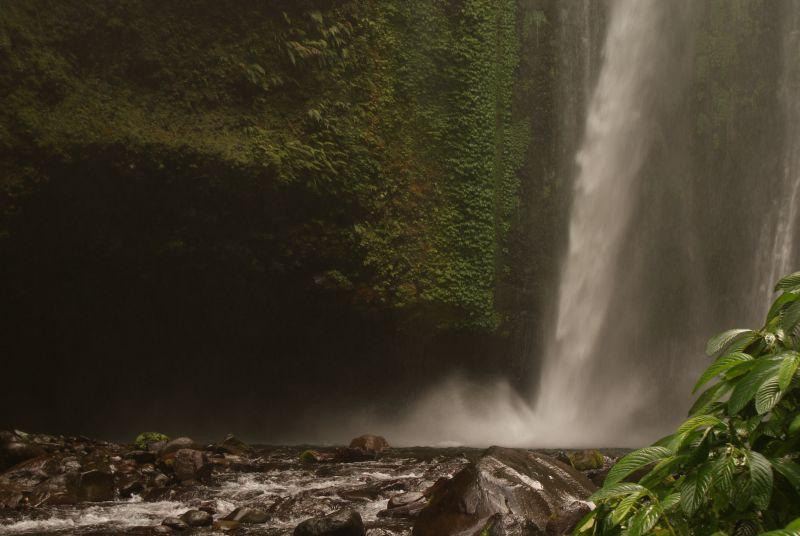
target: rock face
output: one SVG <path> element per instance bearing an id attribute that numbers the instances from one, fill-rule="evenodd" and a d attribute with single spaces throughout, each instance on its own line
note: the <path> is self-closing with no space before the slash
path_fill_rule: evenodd
<path id="1" fill-rule="evenodd" d="M 365 528 L 362 520 L 359 514 L 352 510 L 340 510 L 326 516 L 306 520 L 296 527 L 292 536 L 366 536 Z"/>
<path id="2" fill-rule="evenodd" d="M 421 512 L 413 530 L 413 536 L 452 536 L 485 532 L 521 536 L 545 531 L 549 522 L 570 510 L 573 503 L 586 500 L 596 488 L 593 483 L 575 469 L 547 456 L 523 450 L 491 447 L 475 462 L 471 463 L 438 490 L 432 497 L 428 506 Z"/>
<path id="3" fill-rule="evenodd" d="M 174 439 L 165 444 L 160 453 L 161 457 L 163 457 L 167 455 L 182 449 L 197 449 L 198 445 L 190 438 L 186 437 L 181 437 Z"/>
<path id="4" fill-rule="evenodd" d="M 45 450 L 40 446 L 26 440 L 15 433 L 11 432 L 3 432 L 0 438 L 0 473 L 22 462 L 45 454 Z"/>
<path id="5" fill-rule="evenodd" d="M 80 500 L 84 501 L 93 502 L 108 501 L 114 499 L 114 476 L 108 471 L 95 469 L 82 473 L 80 479 L 79 496 Z"/>

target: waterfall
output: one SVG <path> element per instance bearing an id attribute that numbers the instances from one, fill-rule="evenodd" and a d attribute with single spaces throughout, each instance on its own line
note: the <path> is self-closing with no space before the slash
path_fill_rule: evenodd
<path id="1" fill-rule="evenodd" d="M 651 150 L 657 130 L 657 95 L 674 84 L 675 74 L 669 72 L 671 50 L 663 34 L 674 11 L 661 0 L 620 0 L 612 4 L 599 77 L 589 104 L 583 141 L 576 158 L 579 170 L 575 181 L 569 227 L 569 241 L 560 284 L 555 335 L 545 361 L 536 410 L 541 419 L 572 430 L 584 440 L 593 437 L 591 419 L 582 420 L 592 392 L 610 388 L 612 384 L 607 377 L 590 377 L 588 364 L 595 358 L 619 279 L 627 277 L 625 267 L 620 265 L 620 255 L 631 225 L 644 164 Z M 625 405 L 618 394 L 608 399 L 619 407 Z M 626 396 L 636 396 L 630 389 Z"/>
<path id="2" fill-rule="evenodd" d="M 779 100 L 783 112 L 784 128 L 784 142 L 782 168 L 777 187 L 774 192 L 770 192 L 775 204 L 767 214 L 766 221 L 763 226 L 759 263 L 757 271 L 758 282 L 755 305 L 760 311 L 768 308 L 773 295 L 773 286 L 780 277 L 798 268 L 794 264 L 797 255 L 794 246 L 795 235 L 797 228 L 800 191 L 800 60 L 800 7 L 795 3 L 791 3 L 786 6 L 788 12 L 783 19 L 782 70 L 779 92 Z"/>

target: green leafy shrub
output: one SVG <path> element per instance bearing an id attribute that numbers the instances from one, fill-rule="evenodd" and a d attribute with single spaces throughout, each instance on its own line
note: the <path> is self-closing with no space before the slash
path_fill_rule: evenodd
<path id="1" fill-rule="evenodd" d="M 135 447 L 140 450 L 147 450 L 150 444 L 155 443 L 162 441 L 169 441 L 169 437 L 163 434 L 156 432 L 143 432 L 137 436 L 134 442 Z"/>
<path id="2" fill-rule="evenodd" d="M 800 535 L 800 522 L 791 522 L 786 529 L 779 530 L 800 514 L 800 467 L 798 463 L 800 436 L 800 379 L 797 374 L 800 363 L 800 271 L 780 279 L 776 287 L 781 293 L 768 312 L 764 327 L 759 330 L 737 329 L 726 331 L 710 339 L 705 352 L 715 360 L 696 382 L 695 391 L 714 381 L 698 398 L 690 411 L 689 418 L 675 432 L 652 445 L 625 455 L 610 471 L 602 488 L 590 498 L 598 505 L 575 528 L 575 535 L 616 535 L 635 536 L 647 534 L 738 536 L 772 530 L 769 534 Z M 637 482 L 631 481 L 633 473 L 644 474 Z"/>

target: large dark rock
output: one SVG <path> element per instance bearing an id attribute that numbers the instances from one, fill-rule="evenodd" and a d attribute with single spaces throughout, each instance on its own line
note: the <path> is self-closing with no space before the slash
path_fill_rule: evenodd
<path id="1" fill-rule="evenodd" d="M 580 521 L 591 509 L 588 503 L 580 501 L 575 501 L 557 515 L 549 520 L 545 532 L 546 536 L 567 536 L 572 534 L 575 527 Z"/>
<path id="2" fill-rule="evenodd" d="M 42 447 L 34 443 L 24 440 L 15 434 L 7 431 L 0 439 L 0 473 L 20 463 L 42 455 L 46 452 Z"/>
<path id="3" fill-rule="evenodd" d="M 360 516 L 357 512 L 350 510 L 339 510 L 326 516 L 309 519 L 303 522 L 294 529 L 293 536 L 366 536 L 365 528 L 362 520 Z"/>
<path id="4" fill-rule="evenodd" d="M 203 480 L 210 476 L 211 467 L 204 453 L 197 450 L 189 449 L 181 449 L 176 452 L 172 461 L 172 468 L 178 481 L 183 482 L 199 480 Z"/>
<path id="5" fill-rule="evenodd" d="M 233 521 L 246 524 L 261 524 L 267 522 L 269 519 L 269 515 L 262 510 L 256 508 L 238 507 L 221 519 L 225 521 Z"/>
<path id="6" fill-rule="evenodd" d="M 94 469 L 81 474 L 79 488 L 79 499 L 82 501 L 95 502 L 114 500 L 114 477 L 110 472 L 98 469 Z"/>
<path id="7" fill-rule="evenodd" d="M 357 449 L 370 454 L 376 455 L 382 453 L 390 448 L 389 444 L 385 438 L 381 436 L 369 435 L 363 435 L 353 439 L 350 443 L 349 448 L 353 449 Z"/>
<path id="8" fill-rule="evenodd" d="M 568 510 L 573 503 L 588 498 L 596 488 L 593 483 L 575 469 L 547 456 L 524 450 L 491 447 L 475 462 L 471 463 L 438 490 L 432 497 L 428 506 L 421 512 L 413 530 L 413 536 L 449 536 L 478 533 L 482 531 L 503 533 L 508 536 L 533 534 L 546 531 L 548 522 Z"/>

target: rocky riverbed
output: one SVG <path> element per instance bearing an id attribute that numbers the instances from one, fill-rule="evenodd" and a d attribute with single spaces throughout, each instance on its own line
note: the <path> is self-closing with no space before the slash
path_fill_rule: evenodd
<path id="1" fill-rule="evenodd" d="M 83 438 L 71 438 L 0 431 L 0 534 L 207 534 L 322 535 L 327 534 L 383 536 L 416 534 L 420 536 L 478 532 L 516 534 L 561 534 L 592 506 L 585 501 L 620 452 L 540 452 L 511 449 L 425 448 L 392 448 L 381 438 L 367 436 L 354 440 L 350 447 L 329 448 L 249 446 L 231 436 L 215 444 L 199 445 L 189 438 L 126 445 Z"/>

